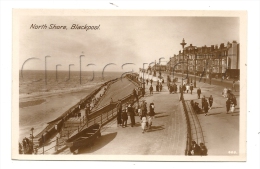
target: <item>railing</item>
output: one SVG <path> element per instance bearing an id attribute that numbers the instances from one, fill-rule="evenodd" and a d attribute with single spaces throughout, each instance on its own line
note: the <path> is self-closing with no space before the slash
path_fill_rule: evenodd
<path id="1" fill-rule="evenodd" d="M 187 126 L 187 135 L 186 144 L 185 155 L 190 155 L 191 149 L 191 138 L 192 140 L 191 135 L 191 127 L 189 118 L 187 108 L 183 97 L 182 100 L 181 100 L 185 116 L 185 118 Z"/>

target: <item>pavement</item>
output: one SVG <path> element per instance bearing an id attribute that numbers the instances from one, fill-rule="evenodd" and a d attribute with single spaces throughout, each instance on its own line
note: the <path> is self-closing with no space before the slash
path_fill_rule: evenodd
<path id="1" fill-rule="evenodd" d="M 177 94 L 169 94 L 168 90 L 166 86 L 164 86 L 162 92 L 156 92 L 152 95 L 148 94 L 148 89 L 144 98 L 149 105 L 153 101 L 155 104 L 155 117 L 151 129 L 143 133 L 141 128 L 140 119 L 138 116 L 135 116 L 136 123 L 134 127 L 131 127 L 130 120 L 127 121 L 128 123 L 127 127 L 123 128 L 117 125 L 116 118 L 103 127 L 101 131 L 102 137 L 95 142 L 94 146 L 82 149 L 77 153 L 81 155 L 83 154 L 92 155 L 184 155 L 186 146 L 186 127 L 185 118 L 183 112 L 181 112 L 180 106 Z M 62 154 L 71 154 L 67 149 L 66 151 L 59 153 Z"/>
<path id="2" fill-rule="evenodd" d="M 235 94 L 237 101 L 237 105 L 233 117 L 230 112 L 227 115 L 226 108 L 226 98 L 223 97 L 221 93 L 223 89 L 226 84 L 223 84 L 223 86 L 215 85 L 210 85 L 207 83 L 200 82 L 196 84 L 198 88 L 199 86 L 202 90 L 202 94 L 201 96 L 205 95 L 207 99 L 211 94 L 214 98 L 212 107 L 209 111 L 207 117 L 203 114 L 197 114 L 203 133 L 205 144 L 208 149 L 208 155 L 212 156 L 221 155 L 239 155 L 239 133 L 240 109 L 240 97 L 239 92 L 232 92 Z M 187 101 L 192 100 L 199 103 L 199 106 L 201 106 L 201 99 L 197 99 L 196 88 L 193 92 L 193 94 L 188 93 L 184 94 L 184 99 Z"/>

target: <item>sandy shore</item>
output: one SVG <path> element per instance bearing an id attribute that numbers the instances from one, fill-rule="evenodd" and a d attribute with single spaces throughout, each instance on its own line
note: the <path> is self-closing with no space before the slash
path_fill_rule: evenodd
<path id="1" fill-rule="evenodd" d="M 63 113 L 82 99 L 86 96 L 92 91 L 100 86 L 103 82 L 99 83 L 93 84 L 87 86 L 83 86 L 75 88 L 57 90 L 46 92 L 41 92 L 29 94 L 23 94 L 19 95 L 19 139 L 20 141 L 26 136 L 28 138 L 31 132 L 30 130 L 33 126 L 35 135 L 41 131 L 46 127 L 48 122 L 58 117 Z"/>

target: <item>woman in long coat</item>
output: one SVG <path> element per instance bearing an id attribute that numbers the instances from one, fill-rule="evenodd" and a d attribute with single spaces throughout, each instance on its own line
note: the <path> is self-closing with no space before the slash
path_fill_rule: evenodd
<path id="1" fill-rule="evenodd" d="M 227 115 L 230 109 L 230 105 L 231 103 L 229 99 L 227 99 L 226 103 L 226 107 Z"/>
<path id="2" fill-rule="evenodd" d="M 205 115 L 206 117 L 209 109 L 208 105 L 208 101 L 206 99 L 204 103 L 204 109 Z"/>

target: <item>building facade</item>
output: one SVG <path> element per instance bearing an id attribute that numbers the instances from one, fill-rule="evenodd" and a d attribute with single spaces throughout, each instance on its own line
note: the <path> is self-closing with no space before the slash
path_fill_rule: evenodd
<path id="1" fill-rule="evenodd" d="M 223 42 L 219 46 L 217 45 L 206 46 L 197 47 L 190 44 L 189 46 L 185 47 L 183 51 L 179 51 L 179 53 L 172 56 L 167 63 L 166 68 L 167 71 L 180 73 L 183 71 L 184 73 L 195 74 L 204 77 L 208 78 L 212 77 L 219 78 L 223 76 L 228 76 L 236 78 L 239 78 L 239 53 L 240 45 L 235 41 L 231 42 L 233 43 L 227 42 L 226 47 Z"/>

